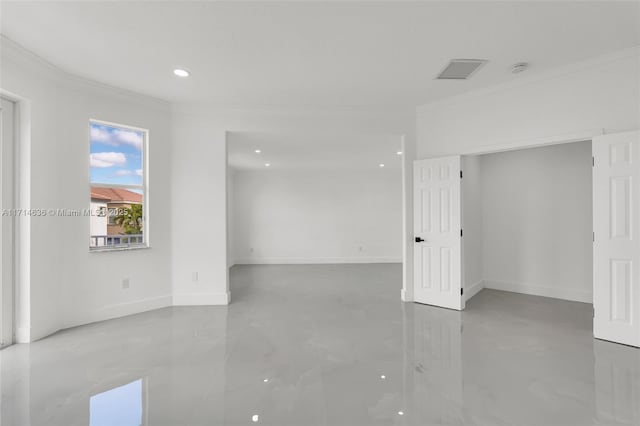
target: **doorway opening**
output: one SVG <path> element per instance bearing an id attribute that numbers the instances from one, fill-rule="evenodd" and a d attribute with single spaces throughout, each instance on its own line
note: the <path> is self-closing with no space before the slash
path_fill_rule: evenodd
<path id="1" fill-rule="evenodd" d="M 591 304 L 593 284 L 592 149 L 591 141 L 578 142 L 462 157 L 462 219 L 464 234 L 462 241 L 464 300 L 468 300 L 484 288 L 563 299 Z"/>
<path id="2" fill-rule="evenodd" d="M 419 302 L 459 310 L 464 309 L 467 301 L 481 290 L 487 288 L 592 303 L 592 165 L 591 140 L 546 146 L 460 156 L 454 156 L 416 161 L 414 172 L 415 276 L 415 300 Z"/>
<path id="3" fill-rule="evenodd" d="M 404 263 L 404 157 L 403 136 L 379 134 L 292 132 L 287 133 L 261 132 L 230 132 L 227 137 L 228 165 L 227 255 L 229 268 L 235 265 L 262 265 L 378 263 Z M 238 300 L 245 296 L 245 290 L 235 288 L 230 290 L 232 298 Z M 404 268 L 398 268 L 398 291 L 402 288 Z"/>
<path id="4" fill-rule="evenodd" d="M 466 302 L 484 288 L 591 303 L 593 286 L 592 147 L 591 139 L 556 144 L 416 161 L 414 170 L 415 274 L 415 301 L 422 303 L 459 310 L 465 309 Z"/>

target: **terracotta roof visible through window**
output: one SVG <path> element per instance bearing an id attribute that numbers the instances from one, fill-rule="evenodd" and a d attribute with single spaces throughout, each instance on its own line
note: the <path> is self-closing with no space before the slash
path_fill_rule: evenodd
<path id="1" fill-rule="evenodd" d="M 113 188 L 91 187 L 91 198 L 96 199 L 105 200 L 113 202 L 125 202 L 141 204 L 142 202 L 142 194 L 131 191 L 125 189 L 117 188 Z"/>
<path id="2" fill-rule="evenodd" d="M 91 191 L 91 199 L 94 200 L 107 201 L 107 203 L 111 199 L 103 195 L 95 193 L 96 192 Z"/>

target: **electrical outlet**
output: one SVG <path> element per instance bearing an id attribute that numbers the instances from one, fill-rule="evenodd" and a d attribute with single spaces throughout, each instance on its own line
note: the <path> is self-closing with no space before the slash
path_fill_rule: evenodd
<path id="1" fill-rule="evenodd" d="M 199 280 L 199 276 L 198 272 L 193 272 L 192 275 L 192 280 L 193 282 L 197 282 Z"/>
<path id="2" fill-rule="evenodd" d="M 130 279 L 128 278 L 124 278 L 122 281 L 122 289 L 126 289 L 130 288 Z"/>
<path id="3" fill-rule="evenodd" d="M 361 246 L 359 246 L 359 252 L 362 252 L 363 251 L 363 247 Z"/>

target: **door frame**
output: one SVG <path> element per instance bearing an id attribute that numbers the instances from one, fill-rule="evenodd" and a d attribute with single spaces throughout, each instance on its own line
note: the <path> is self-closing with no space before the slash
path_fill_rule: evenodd
<path id="1" fill-rule="evenodd" d="M 27 343 L 31 342 L 30 321 L 31 317 L 30 298 L 30 217 L 26 215 L 15 218 L 13 225 L 13 324 L 13 343 Z M 29 209 L 31 205 L 30 197 L 31 177 L 31 104 L 30 100 L 0 87 L 0 96 L 14 103 L 13 166 L 13 208 Z"/>
<path id="2" fill-rule="evenodd" d="M 383 134 L 398 139 L 401 148 L 401 201 L 402 221 L 401 225 L 402 259 L 402 278 L 400 292 L 400 299 L 404 302 L 413 302 L 414 285 L 413 280 L 413 166 L 416 155 L 415 138 L 406 133 L 365 131 L 361 129 L 344 129 L 343 131 L 323 132 L 327 134 L 342 133 L 361 135 L 366 134 Z M 229 278 L 229 269 L 235 265 L 230 238 L 229 203 L 231 192 L 229 181 L 230 168 L 229 163 L 229 153 L 234 133 L 250 132 L 263 133 L 294 133 L 302 131 L 309 131 L 309 129 L 288 128 L 263 130 L 259 128 L 237 129 L 225 129 L 225 200 L 226 206 L 225 210 L 226 268 L 226 290 L 228 297 L 228 303 L 231 303 L 231 292 Z"/>
<path id="3" fill-rule="evenodd" d="M 15 254 L 15 219 L 11 214 L 1 219 L 12 221 L 8 227 L 8 235 L 4 234 L 4 222 L 0 228 L 0 274 L 0 303 L 1 307 L 0 324 L 0 349 L 12 345 L 15 341 Z M 1 167 L 8 166 L 10 178 L 8 183 L 10 188 L 7 198 L 0 201 L 3 210 L 15 208 L 15 160 L 17 115 L 17 105 L 15 101 L 4 96 L 0 96 L 2 102 L 11 103 L 10 115 L 5 117 L 3 111 L 0 140 L 0 151 L 5 152 L 11 157 L 4 159 L 4 155 L 0 155 Z M 5 126 L 10 126 L 9 134 L 10 140 L 4 140 Z M 4 199 L 5 195 L 0 187 L 0 194 Z M 0 176 L 1 187 L 5 185 Z M 9 311 L 7 315 L 5 308 Z"/>
<path id="4" fill-rule="evenodd" d="M 559 145 L 577 142 L 590 141 L 595 137 L 605 135 L 604 129 L 598 129 L 577 133 L 540 138 L 500 144 L 466 150 L 457 155 L 461 156 L 480 155 L 519 150 L 548 146 Z"/>
<path id="5" fill-rule="evenodd" d="M 546 137 L 527 140 L 515 141 L 463 150 L 460 152 L 443 152 L 436 156 L 432 156 L 424 158 L 425 159 L 444 157 L 449 155 L 472 156 L 519 150 L 579 142 L 592 141 L 594 137 L 605 135 L 604 129 L 594 129 L 592 130 L 587 130 L 583 132 Z M 461 267 L 462 287 L 465 288 L 464 253 L 464 237 L 462 240 L 462 258 Z M 461 201 L 461 208 L 462 220 L 464 216 L 462 213 L 464 206 Z M 412 288 L 417 284 L 412 279 Z M 462 221 L 462 228 L 464 229 L 464 222 Z M 464 185 L 464 178 L 461 184 Z M 466 293 L 463 297 L 467 297 Z"/>

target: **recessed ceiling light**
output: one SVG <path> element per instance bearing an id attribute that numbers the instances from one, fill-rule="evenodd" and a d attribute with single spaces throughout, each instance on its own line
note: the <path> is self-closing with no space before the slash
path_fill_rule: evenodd
<path id="1" fill-rule="evenodd" d="M 404 412 L 402 411 L 398 411 L 398 415 L 403 416 L 404 414 Z"/>
<path id="2" fill-rule="evenodd" d="M 385 166 L 385 164 L 381 163 L 380 162 L 379 167 L 384 168 Z"/>
<path id="3" fill-rule="evenodd" d="M 253 415 L 252 417 L 252 421 L 254 422 L 258 422 L 259 420 L 259 415 L 255 414 L 257 415 Z"/>
<path id="4" fill-rule="evenodd" d="M 386 380 L 386 376 L 385 375 L 381 375 L 380 378 L 384 380 L 385 378 Z"/>
<path id="5" fill-rule="evenodd" d="M 397 151 L 396 153 L 397 155 L 401 155 L 404 153 L 401 151 Z"/>
<path id="6" fill-rule="evenodd" d="M 265 382 L 263 383 L 266 383 L 270 380 L 267 378 L 266 377 L 263 381 Z"/>
<path id="7" fill-rule="evenodd" d="M 254 152 L 257 154 L 260 154 L 261 152 L 261 150 L 260 149 L 256 149 Z"/>
<path id="8" fill-rule="evenodd" d="M 190 72 L 188 70 L 182 69 L 174 69 L 173 74 L 179 77 L 188 77 L 190 76 Z"/>
<path id="9" fill-rule="evenodd" d="M 269 163 L 265 163 L 265 167 L 269 167 L 272 165 Z"/>

